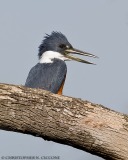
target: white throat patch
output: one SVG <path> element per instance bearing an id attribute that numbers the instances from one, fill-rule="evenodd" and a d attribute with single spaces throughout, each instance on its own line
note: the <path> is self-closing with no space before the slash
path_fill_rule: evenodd
<path id="1" fill-rule="evenodd" d="M 52 59 L 56 58 L 59 59 L 63 60 L 64 61 L 69 59 L 65 57 L 61 54 L 62 53 L 51 51 L 47 51 L 43 53 L 39 61 L 39 63 L 53 63 Z"/>

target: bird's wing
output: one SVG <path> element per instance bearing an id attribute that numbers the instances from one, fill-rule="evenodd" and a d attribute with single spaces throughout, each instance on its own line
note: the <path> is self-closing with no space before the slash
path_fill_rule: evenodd
<path id="1" fill-rule="evenodd" d="M 65 62 L 61 61 L 62 60 L 58 60 L 53 63 L 39 63 L 31 69 L 28 76 L 26 81 L 25 86 L 32 88 L 39 88 L 44 89 L 50 91 L 54 93 L 57 93 L 60 88 L 62 84 L 65 79 L 66 74 L 67 72 L 67 68 Z"/>

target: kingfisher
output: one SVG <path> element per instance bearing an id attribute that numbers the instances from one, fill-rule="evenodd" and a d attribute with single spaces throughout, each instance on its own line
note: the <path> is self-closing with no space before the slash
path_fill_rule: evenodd
<path id="1" fill-rule="evenodd" d="M 98 57 L 94 55 L 86 52 L 84 52 L 74 48 L 68 40 L 65 35 L 60 32 L 57 32 L 53 31 L 50 35 L 46 34 L 40 46 L 39 47 L 38 58 L 39 56 L 39 62 L 33 67 L 31 69 L 26 80 L 25 86 L 27 87 L 34 88 L 38 88 L 50 91 L 51 92 L 57 94 L 62 95 L 64 85 L 66 77 L 67 69 L 67 67 L 65 61 L 69 61 L 72 60 L 88 64 L 94 64 L 94 63 L 78 58 L 73 56 L 73 54 L 77 54 L 81 55 L 86 56 L 97 58 Z"/>

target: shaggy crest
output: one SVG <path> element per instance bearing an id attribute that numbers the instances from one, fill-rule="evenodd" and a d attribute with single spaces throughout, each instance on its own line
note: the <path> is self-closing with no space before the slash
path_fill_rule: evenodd
<path id="1" fill-rule="evenodd" d="M 51 51 L 60 52 L 61 50 L 60 46 L 59 48 L 60 44 L 62 44 L 67 45 L 72 47 L 71 44 L 70 44 L 65 36 L 65 34 L 64 36 L 61 32 L 57 32 L 53 31 L 51 34 L 51 35 L 46 34 L 46 37 L 45 35 L 44 39 L 39 47 L 39 52 L 38 54 L 39 58 L 41 57 L 43 53 L 47 51 Z"/>

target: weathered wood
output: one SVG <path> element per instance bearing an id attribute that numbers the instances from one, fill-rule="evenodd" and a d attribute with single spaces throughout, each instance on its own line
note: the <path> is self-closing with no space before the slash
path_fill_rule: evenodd
<path id="1" fill-rule="evenodd" d="M 21 86 L 10 85 L 4 84 L 0 84 L 0 129 L 30 134 L 35 136 L 39 136 L 47 140 L 51 140 L 60 143 L 69 145 L 79 149 L 81 149 L 109 160 L 128 160 L 128 116 L 111 110 L 103 106 L 79 99 L 53 94 L 47 91 L 36 89 L 32 89 Z"/>

